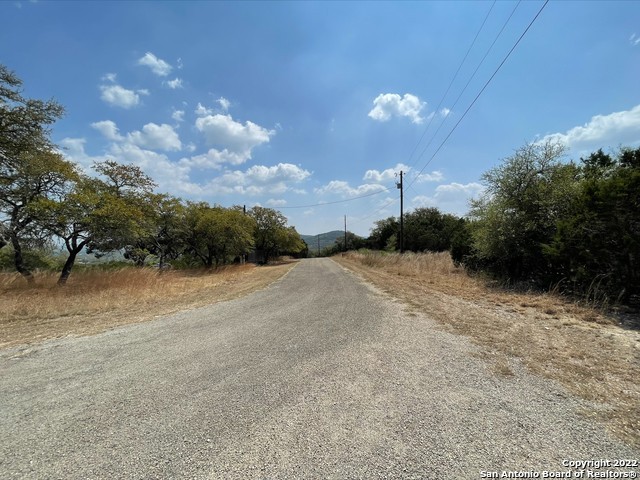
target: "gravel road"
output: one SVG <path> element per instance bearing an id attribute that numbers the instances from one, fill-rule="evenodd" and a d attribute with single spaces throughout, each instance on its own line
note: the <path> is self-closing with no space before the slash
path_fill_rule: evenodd
<path id="1" fill-rule="evenodd" d="M 532 376 L 514 362 L 515 376 L 497 376 L 480 357 L 479 350 L 466 339 L 442 331 L 434 321 L 409 311 L 328 259 L 302 260 L 290 273 L 266 289 L 240 299 L 193 310 L 90 337 L 60 339 L 43 344 L 0 351 L 0 479 L 43 479 L 260 478 L 375 479 L 379 478 L 480 479 L 483 471 L 568 471 L 562 460 L 638 459 L 640 455 L 579 414 L 582 403 L 553 382 Z"/>

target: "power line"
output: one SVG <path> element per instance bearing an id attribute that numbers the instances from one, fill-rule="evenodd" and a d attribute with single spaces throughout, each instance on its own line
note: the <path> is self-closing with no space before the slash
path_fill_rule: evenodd
<path id="1" fill-rule="evenodd" d="M 469 54 L 474 46 L 488 19 L 497 1 L 498 0 L 494 0 L 490 8 L 484 18 L 482 23 L 475 36 L 471 44 L 467 50 L 447 88 L 438 105 L 435 110 L 436 113 L 440 108 L 449 91 L 456 79 Z M 325 202 L 307 205 L 285 206 L 278 208 L 283 209 L 308 208 L 319 206 L 335 204 L 340 203 L 344 203 L 371 196 L 390 190 L 390 188 L 385 189 L 374 193 L 337 201 Z M 420 138 L 414 147 L 409 157 L 408 163 L 410 161 L 428 131 L 435 116 L 434 114 L 430 119 Z"/>
<path id="2" fill-rule="evenodd" d="M 519 0 L 509 16 L 503 24 L 502 27 L 485 53 L 483 57 L 476 67 L 474 71 L 452 105 L 450 110 L 453 110 L 482 65 L 495 44 L 503 32 L 522 0 Z M 442 127 L 448 118 L 448 114 L 442 121 L 434 133 L 416 161 L 422 157 L 435 138 Z"/>
<path id="3" fill-rule="evenodd" d="M 545 2 L 535 16 L 531 21 L 515 43 L 487 81 L 463 114 L 427 162 L 419 172 L 417 176 L 413 180 L 410 185 L 414 183 L 441 149 L 450 137 L 485 90 L 513 52 L 547 5 L 550 0 L 545 0 Z"/>
<path id="4" fill-rule="evenodd" d="M 494 0 L 472 42 L 458 67 L 445 92 L 441 98 L 436 108 L 420 138 L 414 147 L 409 157 L 408 162 L 411 162 L 413 156 L 429 129 L 436 115 L 450 90 L 467 58 L 470 52 L 475 44 L 489 17 L 494 7 L 497 0 Z"/>
<path id="5" fill-rule="evenodd" d="M 283 206 L 277 208 L 279 209 L 284 209 L 307 208 L 335 204 L 348 202 L 367 197 L 374 196 L 389 190 L 391 189 L 383 186 L 383 189 L 373 192 L 359 196 L 353 197 L 346 199 L 327 202 L 322 202 L 314 204 L 305 205 L 287 206 Z"/>

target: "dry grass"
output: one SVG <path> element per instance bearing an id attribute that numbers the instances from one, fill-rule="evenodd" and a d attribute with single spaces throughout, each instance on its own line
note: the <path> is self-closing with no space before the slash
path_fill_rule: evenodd
<path id="1" fill-rule="evenodd" d="M 126 268 L 112 271 L 73 272 L 67 285 L 61 288 L 56 286 L 57 275 L 48 273 L 38 273 L 35 286 L 30 286 L 17 274 L 0 274 L 0 348 L 40 341 L 61 336 L 94 334 L 116 326 L 146 321 L 158 316 L 234 298 L 265 287 L 282 276 L 294 266 L 296 262 L 287 262 L 276 265 L 259 267 L 252 265 L 232 266 L 212 271 L 166 271 L 161 274 L 155 269 Z"/>
<path id="2" fill-rule="evenodd" d="M 383 254 L 371 253 L 349 253 L 342 257 L 333 257 L 337 262 L 355 271 L 385 291 L 404 300 L 413 307 L 438 321 L 451 331 L 468 336 L 484 348 L 484 356 L 497 374 L 511 375 L 510 359 L 517 357 L 532 371 L 560 382 L 572 392 L 589 401 L 591 406 L 585 414 L 604 422 L 613 433 L 634 445 L 640 446 L 640 332 L 622 328 L 615 319 L 598 310 L 581 306 L 557 295 L 509 292 L 490 285 L 487 281 L 467 274 L 464 269 L 454 265 L 448 253 L 428 254 Z"/>

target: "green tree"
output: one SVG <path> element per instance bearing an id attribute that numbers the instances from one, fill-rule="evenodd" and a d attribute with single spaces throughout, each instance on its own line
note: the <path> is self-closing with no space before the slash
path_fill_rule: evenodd
<path id="1" fill-rule="evenodd" d="M 382 250 L 387 249 L 389 239 L 394 236 L 393 250 L 398 249 L 397 242 L 397 237 L 399 233 L 399 220 L 394 217 L 389 217 L 386 219 L 375 221 L 375 226 L 372 230 L 368 239 L 371 248 L 378 250 Z"/>
<path id="2" fill-rule="evenodd" d="M 153 194 L 148 197 L 148 204 L 145 210 L 145 226 L 144 231 L 134 244 L 125 246 L 125 257 L 133 260 L 138 266 L 142 265 L 149 254 L 157 257 L 161 271 L 169 259 L 177 259 L 184 251 L 186 247 L 185 239 L 187 234 L 185 218 L 186 212 L 185 207 L 179 199 L 166 194 Z"/>
<path id="3" fill-rule="evenodd" d="M 599 301 L 605 298 L 625 302 L 640 301 L 640 160 L 640 148 L 622 150 L 615 159 L 598 151 L 582 161 L 584 179 L 571 205 L 569 214 L 558 222 L 556 233 L 544 253 L 555 268 L 556 281 L 563 281 L 566 287 L 576 293 L 586 294 Z"/>
<path id="4" fill-rule="evenodd" d="M 558 220 L 566 216 L 577 187 L 579 169 L 572 163 L 566 164 L 561 162 L 565 148 L 556 142 L 528 144 L 517 150 L 514 155 L 504 160 L 503 164 L 488 171 L 481 177 L 486 188 L 483 199 L 472 201 L 470 216 L 472 220 L 473 250 L 477 256 L 476 262 L 485 266 L 498 276 L 512 280 L 533 280 L 549 278 L 551 268 L 543 255 L 543 248 L 553 238 Z"/>
<path id="5" fill-rule="evenodd" d="M 59 154 L 51 150 L 34 150 L 23 152 L 10 168 L 0 168 L 0 211 L 3 235 L 13 248 L 15 269 L 26 278 L 28 282 L 33 282 L 32 272 L 24 262 L 23 249 L 41 246 L 46 243 L 47 238 L 41 226 L 42 202 L 61 196 L 67 186 L 77 175 L 74 166 Z"/>
<path id="6" fill-rule="evenodd" d="M 99 255 L 110 251 L 122 249 L 148 234 L 149 210 L 147 203 L 153 183 L 138 167 L 131 165 L 121 165 L 110 161 L 96 164 L 94 168 L 101 173 L 108 172 L 103 180 L 82 175 L 78 175 L 75 181 L 56 199 L 46 199 L 37 203 L 37 215 L 43 228 L 62 239 L 67 250 L 68 254 L 57 284 L 63 285 L 67 282 L 78 255 L 86 248 L 87 252 Z M 126 178 L 126 184 L 120 180 Z"/>
<path id="7" fill-rule="evenodd" d="M 429 251 L 439 252 L 451 249 L 453 236 L 461 229 L 458 218 L 450 214 L 444 214 L 436 208 L 419 208 L 405 215 L 404 226 L 404 243 L 405 249 L 416 252 Z"/>
<path id="8" fill-rule="evenodd" d="M 206 267 L 218 266 L 236 257 L 247 254 L 253 246 L 255 222 L 252 218 L 244 214 L 241 210 L 234 208 L 227 209 L 219 206 L 210 207 L 207 203 L 188 203 L 186 211 L 186 219 L 187 231 L 186 240 L 187 250 L 191 256 L 195 258 Z"/>
<path id="9" fill-rule="evenodd" d="M 255 220 L 255 247 L 258 253 L 262 258 L 262 263 L 268 263 L 268 260 L 281 253 L 298 253 L 304 249 L 304 243 L 294 228 L 287 228 L 287 219 L 278 211 L 266 207 L 255 206 L 249 211 L 249 215 Z"/>
<path id="10" fill-rule="evenodd" d="M 22 95 L 22 81 L 4 65 L 0 65 L 0 221 L 2 225 L 0 229 L 0 247 L 9 243 L 13 246 L 15 267 L 30 283 L 34 280 L 29 268 L 24 263 L 22 252 L 24 245 L 38 243 L 42 239 L 30 209 L 31 203 L 51 195 L 55 195 L 72 173 L 73 167 L 54 151 L 54 146 L 50 140 L 49 126 L 64 114 L 64 108 L 53 100 L 45 101 L 27 98 Z"/>

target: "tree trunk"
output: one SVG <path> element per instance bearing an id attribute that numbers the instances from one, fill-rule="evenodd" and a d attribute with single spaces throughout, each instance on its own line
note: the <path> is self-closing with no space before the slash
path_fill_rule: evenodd
<path id="1" fill-rule="evenodd" d="M 13 247 L 14 251 L 14 264 L 17 271 L 26 279 L 29 284 L 33 284 L 35 280 L 32 273 L 24 264 L 24 260 L 21 246 L 19 241 L 16 237 L 12 235 L 11 239 L 11 243 Z"/>
<path id="2" fill-rule="evenodd" d="M 76 259 L 78 252 L 74 251 L 69 253 L 69 255 L 64 265 L 57 283 L 58 286 L 64 286 L 66 283 L 70 275 Z"/>

